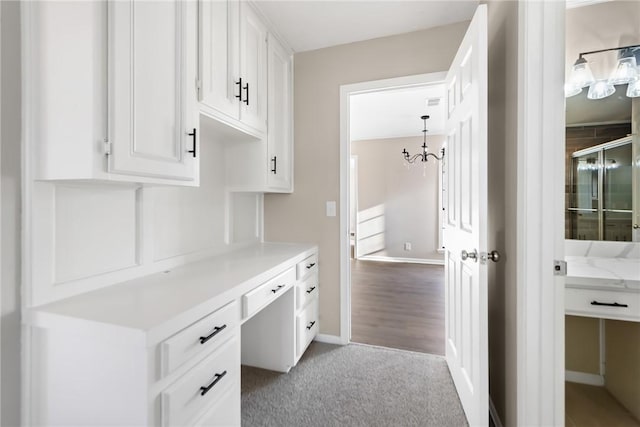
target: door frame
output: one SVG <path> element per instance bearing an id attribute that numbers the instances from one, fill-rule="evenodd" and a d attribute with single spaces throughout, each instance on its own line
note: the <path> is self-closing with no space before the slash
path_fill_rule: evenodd
<path id="1" fill-rule="evenodd" d="M 563 92 L 565 60 L 565 1 L 519 1 L 518 10 L 518 43 L 517 172 L 516 321 L 516 374 L 517 425 L 564 425 L 564 277 L 554 275 L 554 260 L 564 260 L 564 186 L 556 183 L 564 183 L 565 117 L 565 101 Z"/>
<path id="2" fill-rule="evenodd" d="M 351 338 L 351 279 L 350 256 L 350 238 L 349 231 L 350 217 L 348 208 L 350 199 L 350 158 L 351 154 L 350 131 L 350 96 L 356 94 L 407 87 L 422 86 L 444 82 L 446 75 L 446 71 L 429 73 L 343 85 L 340 86 L 340 204 L 341 208 L 339 213 L 340 219 L 340 330 L 339 343 L 345 345 L 349 343 Z"/>

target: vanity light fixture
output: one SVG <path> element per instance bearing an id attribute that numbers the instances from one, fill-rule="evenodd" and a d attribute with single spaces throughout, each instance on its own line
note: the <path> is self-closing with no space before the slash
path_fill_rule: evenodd
<path id="1" fill-rule="evenodd" d="M 635 45 L 615 48 L 604 49 L 580 53 L 578 58 L 572 68 L 570 76 L 564 88 L 566 98 L 580 94 L 583 88 L 590 87 L 587 95 L 588 99 L 601 99 L 609 96 L 615 93 L 615 85 L 621 85 L 628 84 L 627 92 L 627 96 L 631 97 L 640 96 L 640 70 L 636 58 L 636 54 L 640 52 L 640 45 Z M 595 79 L 588 62 L 583 56 L 590 55 L 610 51 L 620 51 L 619 58 L 616 67 L 610 75 L 608 79 Z"/>
<path id="2" fill-rule="evenodd" d="M 444 158 L 445 150 L 443 147 L 441 150 L 441 156 L 439 157 L 435 154 L 428 152 L 428 148 L 426 144 L 426 136 L 427 130 L 426 125 L 426 121 L 429 117 L 428 115 L 424 115 L 420 117 L 424 121 L 423 134 L 423 138 L 422 153 L 419 153 L 412 156 L 407 151 L 405 147 L 402 152 L 404 160 L 410 164 L 413 164 L 416 160 L 420 159 L 421 162 L 427 162 L 429 156 L 433 157 L 437 160 L 441 160 Z"/>

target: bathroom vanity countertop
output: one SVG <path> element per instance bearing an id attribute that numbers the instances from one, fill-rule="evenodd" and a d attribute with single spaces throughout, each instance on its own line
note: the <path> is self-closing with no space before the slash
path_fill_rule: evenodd
<path id="1" fill-rule="evenodd" d="M 571 256 L 567 255 L 565 259 L 567 263 L 567 272 L 566 285 L 569 287 L 584 287 L 609 289 L 616 288 L 622 290 L 636 290 L 640 293 L 640 259 L 636 258 L 579 256 Z"/>

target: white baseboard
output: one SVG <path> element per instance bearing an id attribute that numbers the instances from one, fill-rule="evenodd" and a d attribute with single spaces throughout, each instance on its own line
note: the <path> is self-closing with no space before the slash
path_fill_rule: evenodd
<path id="1" fill-rule="evenodd" d="M 573 371 L 565 370 L 565 381 L 571 382 L 590 385 L 597 386 L 604 386 L 604 377 L 601 375 Z"/>
<path id="2" fill-rule="evenodd" d="M 436 259 L 407 258 L 395 257 L 382 256 L 370 255 L 359 256 L 358 260 L 369 261 L 387 262 L 410 263 L 418 264 L 439 265 L 444 265 L 444 260 Z"/>
<path id="3" fill-rule="evenodd" d="M 325 334 L 319 334 L 315 337 L 315 341 L 331 344 L 341 345 L 345 345 L 348 344 L 343 342 L 340 336 L 337 336 Z"/>
<path id="4" fill-rule="evenodd" d="M 492 420 L 495 427 L 503 427 L 503 425 L 494 405 L 494 404 L 490 396 L 489 397 L 489 408 L 490 416 Z"/>

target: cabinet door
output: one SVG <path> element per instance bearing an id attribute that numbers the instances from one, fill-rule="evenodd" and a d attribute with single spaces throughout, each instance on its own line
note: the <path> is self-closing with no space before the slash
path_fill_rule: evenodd
<path id="1" fill-rule="evenodd" d="M 242 100 L 240 110 L 240 118 L 242 122 L 261 132 L 266 132 L 267 122 L 267 38 L 267 29 L 250 5 L 246 2 L 242 2 L 240 13 L 240 38 L 241 58 L 240 65 L 242 80 Z"/>
<path id="2" fill-rule="evenodd" d="M 292 63 L 290 54 L 281 46 L 275 38 L 270 35 L 268 47 L 268 150 L 268 159 L 269 165 L 267 177 L 267 185 L 271 191 L 292 192 L 292 85 Z"/>
<path id="3" fill-rule="evenodd" d="M 237 120 L 239 119 L 240 101 L 238 97 L 240 93 L 239 52 L 239 4 L 237 0 L 202 0 L 200 4 L 200 99 L 202 104 Z"/>
<path id="4" fill-rule="evenodd" d="M 192 2 L 166 1 L 123 1 L 109 2 L 109 139 L 111 143 L 111 152 L 109 158 L 109 172 L 180 181 L 197 181 L 198 167 L 197 156 L 197 131 L 198 125 L 196 83 L 197 43 L 197 4 Z M 196 153 L 187 152 L 196 149 Z"/>

